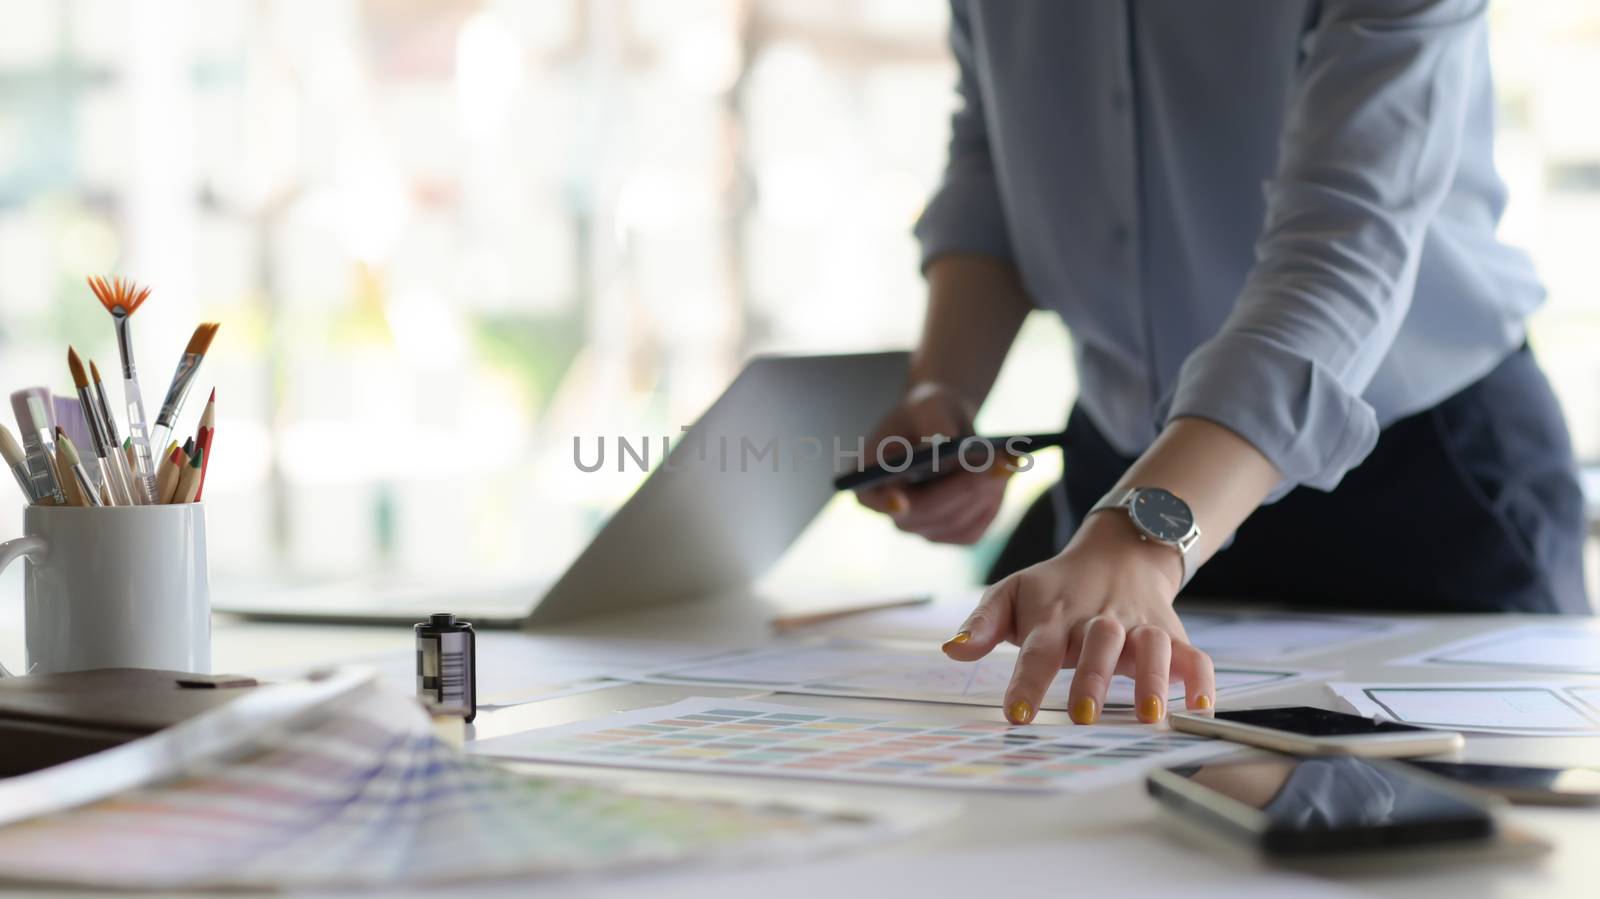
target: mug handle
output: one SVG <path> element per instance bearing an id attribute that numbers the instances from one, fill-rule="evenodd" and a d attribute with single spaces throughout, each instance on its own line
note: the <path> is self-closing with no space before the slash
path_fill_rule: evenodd
<path id="1" fill-rule="evenodd" d="M 0 543 L 0 573 L 18 558 L 25 556 L 37 560 L 45 554 L 47 546 L 44 540 L 35 536 L 24 536 Z M 14 676 L 0 663 L 0 677 Z"/>

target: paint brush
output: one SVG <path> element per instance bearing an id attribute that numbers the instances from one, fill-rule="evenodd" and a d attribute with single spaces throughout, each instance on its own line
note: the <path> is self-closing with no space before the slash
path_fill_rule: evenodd
<path id="1" fill-rule="evenodd" d="M 136 463 L 133 473 L 142 483 L 137 492 L 148 502 L 152 502 L 155 485 L 155 468 L 148 431 L 146 414 L 134 359 L 130 322 L 132 316 L 149 296 L 150 289 L 119 278 L 107 282 L 104 278 L 88 278 L 90 288 L 113 318 L 124 380 L 124 395 L 128 418 L 129 436 L 132 441 Z"/>
<path id="2" fill-rule="evenodd" d="M 41 498 L 35 495 L 35 490 L 28 467 L 27 458 L 22 448 L 8 428 L 0 423 L 0 456 L 11 470 L 28 504 L 34 504 Z"/>
<path id="3" fill-rule="evenodd" d="M 80 494 L 85 500 L 85 505 L 98 507 L 104 504 L 92 481 L 81 457 L 71 439 L 63 433 L 58 434 L 59 444 L 64 466 L 72 471 Z"/>
<path id="4" fill-rule="evenodd" d="M 117 426 L 116 418 L 112 412 L 101 376 L 95 362 L 90 360 L 90 369 L 93 392 L 96 404 L 96 410 L 102 421 L 112 464 L 117 470 L 117 481 L 124 485 L 126 492 L 126 505 L 146 504 L 142 479 L 135 476 L 136 468 L 130 467 L 126 455 L 122 450 L 123 441 Z"/>
<path id="5" fill-rule="evenodd" d="M 206 352 L 220 327 L 218 323 L 202 323 L 196 328 L 179 362 L 157 418 L 151 439 L 152 445 L 163 446 L 171 437 L 180 411 Z"/>
<path id="6" fill-rule="evenodd" d="M 71 467 L 66 464 L 66 454 L 59 450 L 53 454 L 52 463 L 55 469 L 57 478 L 65 497 L 65 505 L 79 507 L 89 505 L 79 487 Z M 55 445 L 60 448 L 69 437 L 64 429 L 58 425 L 55 434 Z"/>
<path id="7" fill-rule="evenodd" d="M 129 503 L 124 484 L 119 491 L 117 473 L 120 469 L 115 465 L 113 455 L 118 451 L 110 444 L 105 423 L 101 417 L 98 404 L 89 381 L 89 376 L 74 348 L 69 347 L 68 362 L 84 415 L 88 422 L 93 452 L 102 480 L 110 489 L 113 501 L 117 503 Z M 84 462 L 86 471 L 89 466 Z"/>
<path id="8" fill-rule="evenodd" d="M 32 488 L 31 494 L 41 505 L 61 505 L 66 503 L 66 495 L 52 460 L 54 449 L 49 408 L 51 404 L 50 392 L 44 388 L 29 388 L 11 393 L 11 401 L 22 437 L 22 441 Z"/>

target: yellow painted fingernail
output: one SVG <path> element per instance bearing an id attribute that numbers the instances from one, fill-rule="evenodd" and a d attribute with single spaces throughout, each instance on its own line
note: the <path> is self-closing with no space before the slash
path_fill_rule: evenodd
<path id="1" fill-rule="evenodd" d="M 1203 710 L 1211 708 L 1212 704 L 1211 698 L 1206 694 L 1201 694 L 1196 699 L 1196 707 Z"/>
<path id="2" fill-rule="evenodd" d="M 1013 468 L 1018 463 L 1017 456 L 1003 455 L 996 459 L 988 471 L 989 475 L 997 479 L 1007 479 L 1014 473 Z"/>
<path id="3" fill-rule="evenodd" d="M 908 503 L 905 497 L 899 493 L 895 493 L 890 495 L 888 502 L 889 511 L 891 515 L 896 516 L 903 514 L 908 510 Z"/>
<path id="4" fill-rule="evenodd" d="M 1151 693 L 1140 700 L 1138 710 L 1139 720 L 1146 723 L 1155 723 L 1160 721 L 1163 716 L 1163 703 L 1161 697 Z"/>
<path id="5" fill-rule="evenodd" d="M 1082 697 L 1073 704 L 1070 712 L 1070 716 L 1074 723 L 1082 725 L 1094 724 L 1098 717 L 1098 709 L 1095 700 L 1090 697 Z"/>
<path id="6" fill-rule="evenodd" d="M 941 648 L 947 650 L 951 647 L 967 643 L 971 637 L 971 631 L 964 630 L 957 633 L 943 644 Z"/>
<path id="7" fill-rule="evenodd" d="M 1026 724 L 1030 722 L 1033 716 L 1033 710 L 1029 703 L 1023 700 L 1016 700 L 1007 707 L 1007 714 L 1010 721 L 1016 724 Z"/>

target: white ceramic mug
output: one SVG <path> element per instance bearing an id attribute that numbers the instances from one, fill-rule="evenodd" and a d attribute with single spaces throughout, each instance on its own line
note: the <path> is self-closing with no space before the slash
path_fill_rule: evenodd
<path id="1" fill-rule="evenodd" d="M 0 571 L 19 557 L 26 557 L 24 618 L 27 659 L 23 668 L 13 673 L 48 673 L 112 667 L 129 667 L 210 673 L 210 604 L 203 504 L 102 507 L 27 507 L 24 516 L 24 536 L 0 544 Z"/>

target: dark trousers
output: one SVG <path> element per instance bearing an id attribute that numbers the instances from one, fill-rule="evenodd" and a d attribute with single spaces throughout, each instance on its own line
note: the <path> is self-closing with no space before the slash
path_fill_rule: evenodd
<path id="1" fill-rule="evenodd" d="M 1373 452 L 1330 493 L 1302 487 L 1253 513 L 1239 529 L 1232 545 L 1217 553 L 1195 576 L 1183 595 L 1279 601 L 1310 606 L 1418 611 L 1591 613 L 1583 581 L 1584 504 L 1565 423 L 1555 397 L 1527 347 L 1511 354 L 1486 376 L 1432 408 L 1385 427 Z M 991 570 L 991 581 L 1049 556 L 1061 547 L 1083 513 L 1107 492 L 1133 461 L 1116 453 L 1080 408 L 1071 414 L 1064 480 L 1031 507 Z"/>

